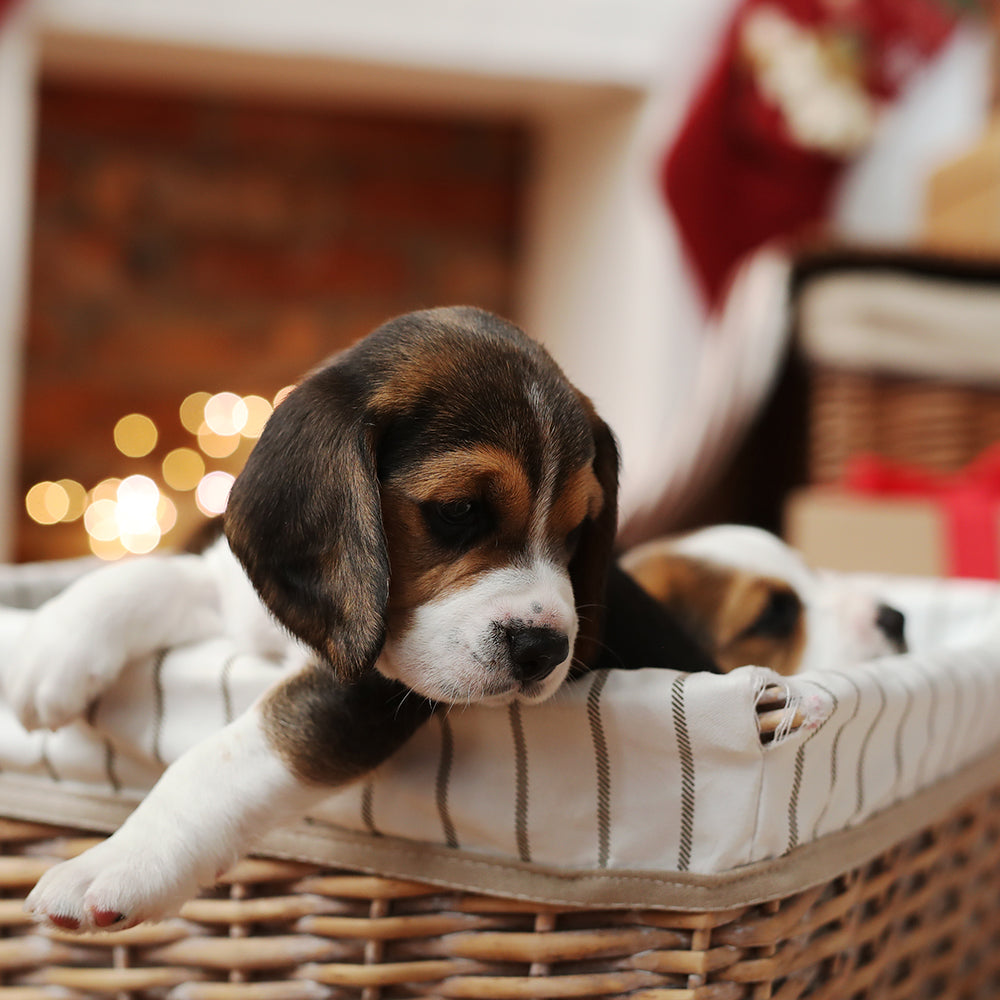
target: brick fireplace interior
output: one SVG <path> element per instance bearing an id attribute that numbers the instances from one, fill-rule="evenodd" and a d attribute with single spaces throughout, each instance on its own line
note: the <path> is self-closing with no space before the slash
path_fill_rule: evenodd
<path id="1" fill-rule="evenodd" d="M 201 522 L 193 488 L 173 489 L 164 481 L 163 459 L 179 448 L 199 453 L 206 471 L 237 472 L 253 441 L 244 435 L 231 454 L 213 457 L 201 451 L 197 436 L 181 422 L 180 405 L 191 393 L 255 395 L 269 399 L 327 354 L 354 340 L 391 315 L 429 305 L 465 302 L 512 314 L 528 150 L 528 129 L 514 120 L 468 120 L 337 106 L 304 106 L 46 81 L 41 87 L 20 448 L 21 497 L 38 484 L 63 482 L 89 493 L 36 520 L 22 503 L 15 558 L 29 560 L 85 555 L 92 547 L 82 512 L 98 484 L 139 475 L 152 480 L 177 512 L 175 527 L 163 534 L 163 545 L 179 544 Z M 131 458 L 116 445 L 115 425 L 128 414 L 142 414 L 157 428 L 156 446 Z"/>

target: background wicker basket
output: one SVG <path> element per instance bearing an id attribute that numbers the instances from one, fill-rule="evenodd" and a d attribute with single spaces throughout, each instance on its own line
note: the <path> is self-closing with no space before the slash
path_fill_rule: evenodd
<path id="1" fill-rule="evenodd" d="M 944 473 L 958 471 L 1000 438 L 1000 390 L 933 379 L 921 379 L 841 369 L 817 367 L 810 371 L 808 467 L 809 481 L 815 485 L 840 483 L 850 456 L 865 452 Z"/>
<path id="2" fill-rule="evenodd" d="M 175 920 L 116 933 L 79 937 L 33 926 L 21 911 L 21 901 L 42 870 L 95 842 L 73 830 L 0 820 L 4 856 L 0 860 L 0 999 L 5 1000 L 83 1000 L 88 997 L 169 998 L 175 1000 L 311 1000 L 315 998 L 444 997 L 481 998 L 630 997 L 634 1000 L 735 1000 L 739 998 L 869 998 L 883 1000 L 996 997 L 1000 982 L 1000 786 L 974 799 L 861 867 L 811 889 L 761 904 L 699 914 L 658 910 L 594 910 L 558 908 L 275 860 L 244 860 L 212 891 L 191 902 Z"/>

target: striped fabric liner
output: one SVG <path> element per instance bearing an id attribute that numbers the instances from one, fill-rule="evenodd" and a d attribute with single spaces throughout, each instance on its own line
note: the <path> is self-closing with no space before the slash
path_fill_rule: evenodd
<path id="1" fill-rule="evenodd" d="M 324 829 L 330 831 L 331 852 L 302 851 L 303 859 L 336 863 L 336 843 L 345 836 L 404 844 L 483 859 L 483 872 L 505 864 L 592 872 L 724 873 L 792 851 L 826 834 L 854 826 L 983 757 L 1000 738 L 1000 588 L 990 583 L 875 580 L 882 593 L 907 612 L 914 654 L 784 680 L 758 667 L 744 667 L 726 676 L 678 673 L 668 669 L 598 673 L 566 687 L 545 705 L 495 709 L 454 707 L 422 728 L 404 749 L 367 779 L 330 797 L 300 829 L 313 846 Z M 44 793 L 66 821 L 93 814 L 99 801 L 110 828 L 183 750 L 245 709 L 279 674 L 273 664 L 235 652 L 227 640 L 167 651 L 131 666 L 85 719 L 54 733 L 24 733 L 5 707 L 0 704 L 0 814 L 45 820 L 53 809 L 25 816 L 26 786 Z M 754 705 L 765 683 L 786 683 L 792 702 L 804 709 L 810 724 L 771 745 L 760 744 Z"/>

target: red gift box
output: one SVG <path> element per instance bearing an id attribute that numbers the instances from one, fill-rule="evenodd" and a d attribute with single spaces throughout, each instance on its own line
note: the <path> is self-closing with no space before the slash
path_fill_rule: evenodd
<path id="1" fill-rule="evenodd" d="M 931 498 L 941 507 L 946 532 L 948 563 L 946 572 L 948 576 L 994 579 L 1000 577 L 1000 554 L 998 550 L 997 524 L 1000 513 L 1000 445 L 994 445 L 957 474 L 935 475 L 915 467 L 893 463 L 874 455 L 857 456 L 849 463 L 845 479 L 848 490 L 870 496 Z"/>

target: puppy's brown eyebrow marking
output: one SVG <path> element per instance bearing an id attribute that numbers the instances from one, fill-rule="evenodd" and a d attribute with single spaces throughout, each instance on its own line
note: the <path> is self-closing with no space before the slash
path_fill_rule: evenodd
<path id="1" fill-rule="evenodd" d="M 415 502 L 458 500 L 481 495 L 502 506 L 505 514 L 515 520 L 526 522 L 531 509 L 532 491 L 526 472 L 516 456 L 500 448 L 489 445 L 480 445 L 431 456 L 414 468 L 394 478 L 394 485 Z"/>

